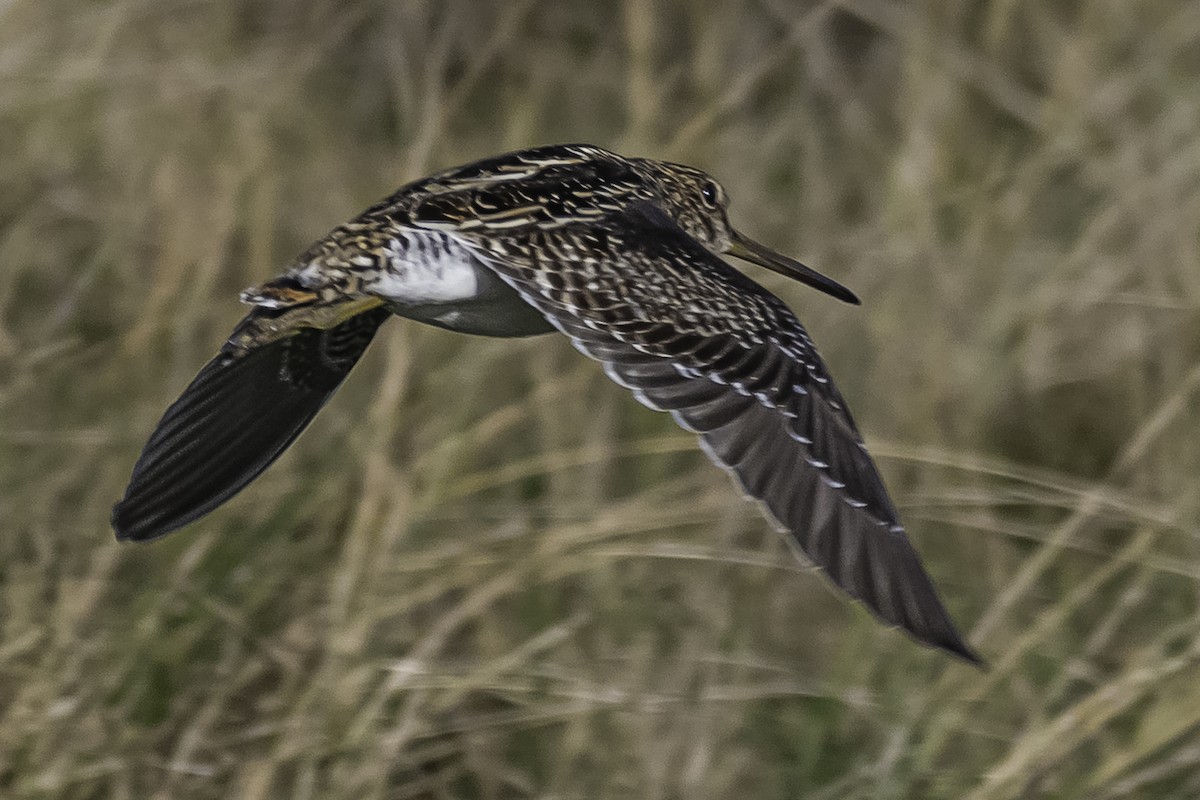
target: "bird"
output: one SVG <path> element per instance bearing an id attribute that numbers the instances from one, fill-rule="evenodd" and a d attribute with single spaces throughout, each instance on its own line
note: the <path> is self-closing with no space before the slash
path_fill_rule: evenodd
<path id="1" fill-rule="evenodd" d="M 805 328 L 781 299 L 724 260 L 729 255 L 768 269 L 851 304 L 860 303 L 854 292 L 819 272 L 752 240 L 731 226 L 726 188 L 701 169 L 671 162 L 623 155 L 589 144 L 537 146 L 480 160 L 407 184 L 319 240 L 294 260 L 281 275 L 240 294 L 251 310 L 158 422 L 135 465 L 125 495 L 113 508 L 111 523 L 119 540 L 148 541 L 189 524 L 229 500 L 273 463 L 311 422 L 365 352 L 381 325 L 394 315 L 466 334 L 516 338 L 558 331 L 643 404 L 673 416 L 809 560 L 882 622 L 974 665 L 984 663 L 958 632 L 908 536 L 849 409 Z"/>

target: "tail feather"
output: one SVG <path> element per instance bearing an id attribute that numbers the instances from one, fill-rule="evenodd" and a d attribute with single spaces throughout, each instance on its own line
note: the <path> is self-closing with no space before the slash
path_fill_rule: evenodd
<path id="1" fill-rule="evenodd" d="M 112 524 L 119 539 L 144 540 L 155 538 L 190 523 L 224 503 L 263 472 L 309 424 L 362 355 L 389 312 L 382 308 L 371 308 L 327 329 L 307 328 L 254 345 L 255 332 L 275 328 L 272 312 L 257 308 L 238 326 L 226 347 L 204 367 L 160 420 L 137 462 L 123 499 L 113 507 Z"/>

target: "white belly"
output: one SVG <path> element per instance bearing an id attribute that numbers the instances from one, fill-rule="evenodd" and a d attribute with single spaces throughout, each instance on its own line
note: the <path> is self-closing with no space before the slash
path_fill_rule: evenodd
<path id="1" fill-rule="evenodd" d="M 386 251 L 388 265 L 375 280 L 365 287 L 369 291 L 397 305 L 455 304 L 473 299 L 480 294 L 479 271 L 481 267 L 467 249 L 445 235 L 418 233 L 403 233 L 391 241 Z"/>
<path id="2" fill-rule="evenodd" d="M 523 336 L 552 331 L 552 327 L 539 312 L 527 303 L 491 269 L 478 260 L 468 248 L 443 232 L 409 231 L 397 236 L 386 249 L 388 265 L 372 280 L 364 284 L 365 290 L 386 300 L 390 309 L 398 315 L 460 332 L 494 336 Z"/>

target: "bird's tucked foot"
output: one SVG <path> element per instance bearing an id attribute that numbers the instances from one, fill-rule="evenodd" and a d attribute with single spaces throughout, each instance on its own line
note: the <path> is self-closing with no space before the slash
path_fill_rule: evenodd
<path id="1" fill-rule="evenodd" d="M 330 330 L 358 315 L 382 305 L 384 300 L 377 297 L 360 295 L 356 296 L 344 294 L 332 286 L 308 287 L 291 274 L 286 274 L 261 285 L 245 289 L 240 296 L 242 302 L 255 308 L 240 322 L 221 349 L 221 353 L 227 361 L 231 361 L 265 345 L 307 330 Z"/>
<path id="2" fill-rule="evenodd" d="M 316 302 L 320 297 L 320 290 L 307 286 L 294 275 L 286 274 L 261 285 L 247 288 L 239 296 L 240 301 L 246 304 L 266 308 L 286 308 Z"/>

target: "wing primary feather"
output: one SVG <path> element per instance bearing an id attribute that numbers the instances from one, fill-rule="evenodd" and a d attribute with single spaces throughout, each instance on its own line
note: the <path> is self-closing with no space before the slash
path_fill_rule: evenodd
<path id="1" fill-rule="evenodd" d="M 294 335 L 268 343 L 235 357 L 224 351 L 208 363 L 164 414 L 136 463 L 123 499 L 114 506 L 111 522 L 119 539 L 144 540 L 155 538 L 190 523 L 228 500 L 271 465 L 309 424 L 362 355 L 389 312 L 376 307 L 327 330 L 305 329 Z"/>

